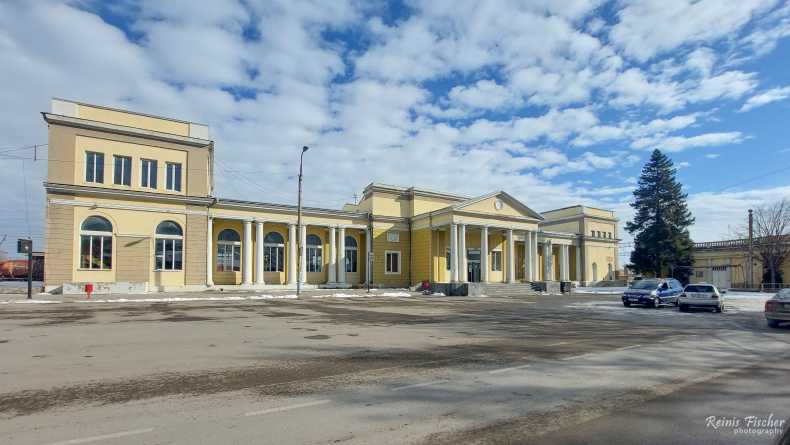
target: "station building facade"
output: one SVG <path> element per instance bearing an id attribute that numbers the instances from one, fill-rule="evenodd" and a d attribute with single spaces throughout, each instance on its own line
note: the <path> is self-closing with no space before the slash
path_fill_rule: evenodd
<path id="1" fill-rule="evenodd" d="M 502 190 L 471 197 L 412 187 L 401 187 L 372 183 L 365 188 L 360 202 L 335 209 L 303 207 L 302 225 L 297 227 L 297 207 L 286 204 L 228 199 L 214 196 L 214 145 L 206 125 L 53 98 L 51 111 L 42 113 L 49 130 L 48 173 L 46 183 L 46 239 L 45 286 L 49 291 L 70 293 L 88 283 L 110 292 L 140 292 L 218 288 L 295 288 L 298 274 L 306 287 L 406 287 L 423 283 L 571 281 L 584 284 L 613 278 L 617 267 L 617 219 L 613 212 L 580 205 L 539 213 Z"/>

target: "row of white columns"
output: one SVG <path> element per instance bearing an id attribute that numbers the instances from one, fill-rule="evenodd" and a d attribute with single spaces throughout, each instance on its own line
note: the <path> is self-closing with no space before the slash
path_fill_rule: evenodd
<path id="1" fill-rule="evenodd" d="M 450 282 L 466 282 L 468 278 L 468 268 L 466 251 L 466 225 L 452 223 L 450 227 Z M 540 267 L 538 259 L 538 233 L 534 231 L 524 231 L 524 263 L 526 281 L 538 281 L 540 274 Z M 511 283 L 515 282 L 515 254 L 514 229 L 505 229 L 507 258 L 506 262 L 506 282 Z M 570 281 L 570 245 L 561 244 L 559 248 L 559 277 L 561 281 Z M 480 261 L 482 282 L 488 282 L 488 226 L 481 226 L 481 257 Z M 552 281 L 554 276 L 553 261 L 553 246 L 550 239 L 543 242 L 543 275 L 545 280 L 549 276 Z M 580 281 L 581 261 L 580 248 L 576 245 L 576 278 Z"/>
<path id="2" fill-rule="evenodd" d="M 242 250 L 243 254 L 242 273 L 242 285 L 253 285 L 253 263 L 255 266 L 254 281 L 256 285 L 264 285 L 264 221 L 255 221 L 256 240 L 255 249 L 255 261 L 253 262 L 252 236 L 252 220 L 243 220 L 243 237 Z M 329 233 L 328 284 L 346 284 L 346 271 L 345 226 L 333 227 L 328 228 Z M 289 285 L 296 285 L 297 279 L 297 243 L 290 240 L 296 240 L 297 234 L 297 225 L 293 223 L 288 223 L 288 265 L 287 272 Z M 213 286 L 213 218 L 209 218 L 207 226 L 207 272 L 206 277 L 207 285 Z M 301 283 L 305 283 L 307 274 L 307 258 L 306 245 L 307 225 L 302 225 L 299 232 L 301 252 L 299 263 Z M 372 244 L 370 238 L 370 230 L 366 227 L 366 253 L 365 258 L 370 258 Z M 366 280 L 370 280 L 370 267 L 366 267 Z"/>

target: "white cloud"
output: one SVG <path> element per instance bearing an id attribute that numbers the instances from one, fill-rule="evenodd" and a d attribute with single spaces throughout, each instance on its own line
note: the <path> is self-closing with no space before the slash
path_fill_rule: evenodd
<path id="1" fill-rule="evenodd" d="M 770 103 L 787 99 L 790 95 L 790 86 L 780 87 L 767 90 L 749 97 L 739 111 L 744 112 Z"/>
<path id="2" fill-rule="evenodd" d="M 718 132 L 716 133 L 708 133 L 692 136 L 645 137 L 637 140 L 632 143 L 632 148 L 643 149 L 652 149 L 657 148 L 667 152 L 677 152 L 692 148 L 727 145 L 740 143 L 746 138 L 741 132 Z"/>
<path id="3" fill-rule="evenodd" d="M 720 155 L 716 153 L 709 153 L 704 156 L 708 159 L 716 159 L 720 157 Z"/>
<path id="4" fill-rule="evenodd" d="M 457 86 L 452 88 L 448 94 L 449 99 L 453 103 L 463 107 L 473 108 L 485 110 L 492 109 L 497 109 L 507 105 L 513 105 L 514 98 L 508 89 L 491 80 L 481 80 L 474 84 L 469 86 Z"/>
<path id="5" fill-rule="evenodd" d="M 726 37 L 750 21 L 754 15 L 765 12 L 776 4 L 777 0 L 744 0 L 732 2 L 722 2 L 718 0 L 625 0 L 625 7 L 618 12 L 619 22 L 611 29 L 610 39 L 628 55 L 642 61 L 646 61 L 661 53 L 689 43 L 707 42 Z"/>

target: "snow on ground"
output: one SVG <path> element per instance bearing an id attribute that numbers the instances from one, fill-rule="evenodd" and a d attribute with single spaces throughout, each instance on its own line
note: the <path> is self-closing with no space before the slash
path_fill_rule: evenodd
<path id="1" fill-rule="evenodd" d="M 729 313 L 748 312 L 764 312 L 764 302 L 770 298 L 775 294 L 769 293 L 747 292 L 729 292 L 724 295 L 725 309 L 725 314 Z M 565 307 L 576 309 L 635 314 L 643 307 L 639 306 L 624 307 L 621 301 L 591 301 L 571 303 Z M 659 310 L 654 310 L 650 313 L 660 316 L 674 316 L 680 312 L 670 306 L 666 306 Z M 690 312 L 691 316 L 696 312 Z"/>
<path id="2" fill-rule="evenodd" d="M 628 289 L 625 287 L 578 287 L 573 289 L 573 293 L 588 294 L 621 294 Z"/>

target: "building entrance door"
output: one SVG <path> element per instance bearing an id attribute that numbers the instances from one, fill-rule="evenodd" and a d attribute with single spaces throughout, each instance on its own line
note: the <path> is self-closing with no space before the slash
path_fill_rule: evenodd
<path id="1" fill-rule="evenodd" d="M 481 258 L 481 253 L 480 249 L 467 249 L 467 255 L 468 275 L 467 280 L 470 282 L 480 282 L 481 276 L 480 264 Z"/>

